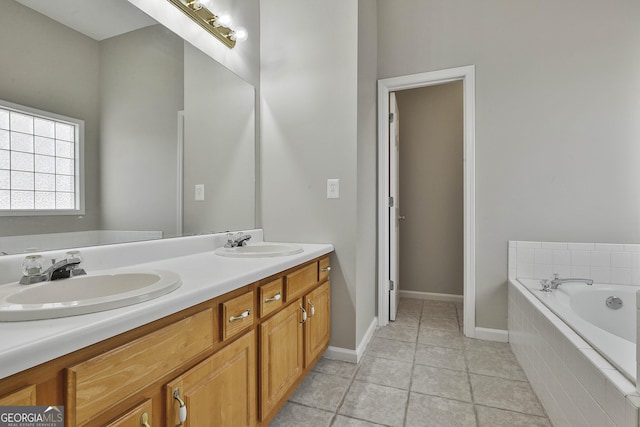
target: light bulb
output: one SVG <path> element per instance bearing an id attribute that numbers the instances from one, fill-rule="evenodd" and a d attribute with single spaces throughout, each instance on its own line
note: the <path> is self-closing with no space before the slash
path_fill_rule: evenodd
<path id="1" fill-rule="evenodd" d="M 230 27 L 232 23 L 232 20 L 230 15 L 226 14 L 223 14 L 219 15 L 216 21 L 219 24 L 226 27 Z"/>
<path id="2" fill-rule="evenodd" d="M 238 28 L 237 30 L 233 31 L 230 35 L 231 40 L 238 41 L 245 41 L 248 37 L 247 31 L 243 28 Z"/>

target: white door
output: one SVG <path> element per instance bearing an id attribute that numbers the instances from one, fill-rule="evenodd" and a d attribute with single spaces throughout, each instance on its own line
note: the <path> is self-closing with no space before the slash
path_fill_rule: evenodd
<path id="1" fill-rule="evenodd" d="M 389 157 L 390 161 L 389 176 L 389 197 L 390 202 L 389 211 L 389 242 L 390 246 L 389 251 L 389 278 L 390 282 L 389 303 L 389 320 L 394 321 L 396 318 L 398 306 L 400 300 L 399 291 L 399 223 L 401 218 L 399 212 L 399 113 L 396 101 L 395 93 L 390 92 L 390 108 L 391 114 L 389 122 Z"/>

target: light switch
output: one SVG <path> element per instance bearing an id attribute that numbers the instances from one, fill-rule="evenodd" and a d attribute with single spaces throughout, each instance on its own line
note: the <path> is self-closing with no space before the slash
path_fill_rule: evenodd
<path id="1" fill-rule="evenodd" d="M 198 201 L 204 201 L 205 199 L 204 184 L 196 184 L 195 187 L 195 200 Z"/>
<path id="2" fill-rule="evenodd" d="M 339 198 L 339 179 L 328 179 L 327 182 L 327 198 L 332 198 L 336 199 Z"/>

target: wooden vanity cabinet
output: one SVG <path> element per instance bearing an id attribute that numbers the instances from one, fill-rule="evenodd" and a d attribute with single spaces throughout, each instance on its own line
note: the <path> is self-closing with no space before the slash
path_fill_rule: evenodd
<path id="1" fill-rule="evenodd" d="M 165 395 L 167 426 L 181 425 L 180 414 L 180 406 L 184 403 L 187 415 L 186 420 L 182 425 L 186 427 L 251 426 L 255 426 L 257 421 L 256 378 L 256 353 L 255 332 L 251 330 L 240 338 L 216 353 L 167 384 Z"/>
<path id="2" fill-rule="evenodd" d="M 6 395 L 0 397 L 0 406 L 27 406 L 36 405 L 36 385 L 30 385 L 23 388 L 12 392 Z"/>
<path id="3" fill-rule="evenodd" d="M 112 427 L 157 426 L 173 427 L 179 425 L 180 405 L 174 394 L 179 388 L 178 396 L 187 406 L 187 417 L 184 426 L 266 426 L 294 391 L 328 345 L 330 325 L 330 287 L 328 277 L 329 256 L 323 256 L 161 319 L 0 380 L 0 405 L 65 405 L 65 426 L 108 426 Z"/>

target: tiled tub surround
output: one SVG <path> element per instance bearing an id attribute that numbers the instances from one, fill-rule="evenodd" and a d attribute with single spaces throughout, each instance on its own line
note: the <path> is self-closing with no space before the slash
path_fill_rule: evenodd
<path id="1" fill-rule="evenodd" d="M 640 250 L 640 245 L 615 245 L 533 242 L 509 242 L 509 336 L 511 345 L 526 374 L 555 426 L 638 426 L 640 396 L 634 384 L 597 351 L 533 295 L 517 278 L 539 279 L 550 278 L 554 272 L 564 276 L 590 278 L 599 283 L 610 284 L 638 285 Z"/>

